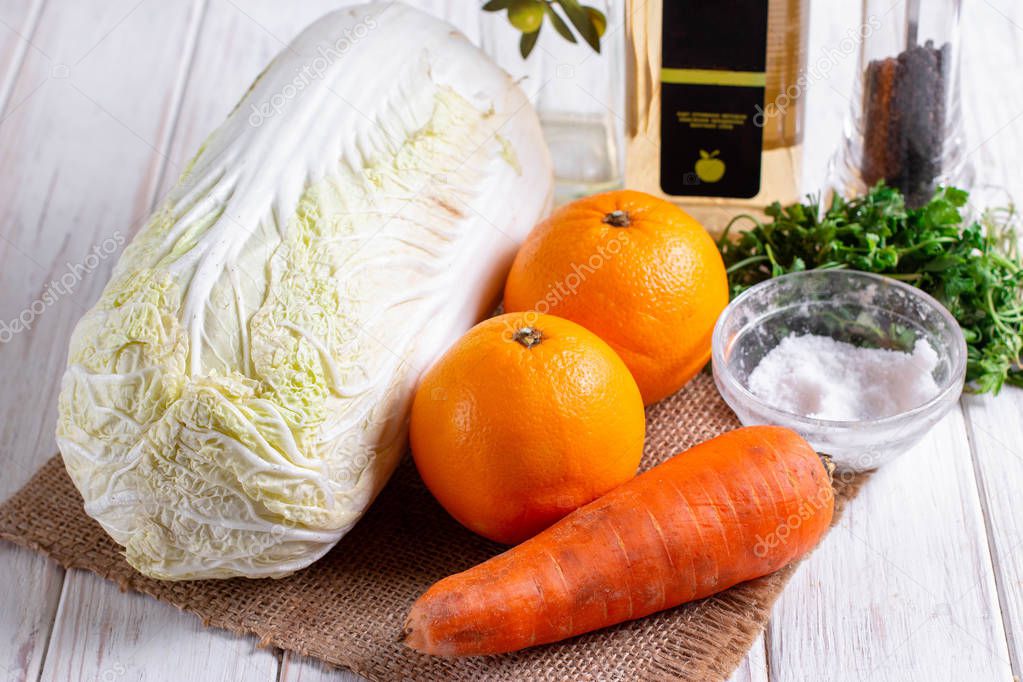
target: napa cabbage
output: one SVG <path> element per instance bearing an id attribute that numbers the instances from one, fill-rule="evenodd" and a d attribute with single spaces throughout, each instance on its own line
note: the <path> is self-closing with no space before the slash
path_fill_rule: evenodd
<path id="1" fill-rule="evenodd" d="M 173 190 L 125 250 L 101 296 L 73 331 L 59 402 L 57 439 L 67 469 L 84 500 L 85 508 L 123 548 L 130 564 L 146 575 L 163 579 L 284 576 L 320 558 L 355 524 L 385 483 L 406 448 L 406 422 L 412 391 L 422 371 L 492 306 L 517 244 L 548 207 L 552 184 L 550 162 L 535 113 L 516 84 L 450 26 L 399 3 L 379 3 L 336 11 L 313 24 L 275 58 L 227 119 L 206 141 Z"/>

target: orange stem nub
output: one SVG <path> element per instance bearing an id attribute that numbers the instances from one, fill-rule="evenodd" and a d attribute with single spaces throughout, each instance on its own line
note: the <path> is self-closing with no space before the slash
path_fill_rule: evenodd
<path id="1" fill-rule="evenodd" d="M 621 228 L 628 227 L 631 223 L 629 213 L 623 210 L 615 210 L 605 215 L 603 222 L 617 228 Z"/>
<path id="2" fill-rule="evenodd" d="M 513 337 L 514 340 L 528 349 L 540 343 L 543 337 L 540 330 L 533 327 L 524 327 L 517 330 Z"/>

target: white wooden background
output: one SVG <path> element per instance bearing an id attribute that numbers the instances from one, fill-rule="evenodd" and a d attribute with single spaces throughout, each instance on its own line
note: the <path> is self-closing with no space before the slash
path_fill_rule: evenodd
<path id="1" fill-rule="evenodd" d="M 223 118 L 261 68 L 300 28 L 343 0 L 0 0 L 0 321 L 9 321 L 40 300 L 47 285 L 109 238 L 131 236 L 210 130 Z M 816 553 L 803 564 L 777 606 L 767 631 L 733 679 L 737 680 L 1008 680 L 1020 675 L 1023 643 L 1023 523 L 1015 496 L 1023 484 L 1023 391 L 1008 390 L 996 399 L 965 398 L 918 448 L 878 473 Z M 325 670 L 314 662 L 258 647 L 254 640 L 203 629 L 197 619 L 146 597 L 126 593 L 87 572 L 62 570 L 34 553 L 2 544 L 0 553 L 0 679 L 97 681 L 158 680 L 346 680 L 351 674 Z M 32 313 L 32 328 L 0 344 L 0 500 L 15 492 L 54 451 L 55 402 L 70 328 L 97 297 L 115 258 L 105 256 L 68 294 Z M 963 97 L 971 157 L 983 181 L 1009 188 L 1018 196 L 1023 188 L 1023 8 L 1017 0 L 963 0 Z M 856 59 L 850 55 L 835 59 L 809 90 L 807 125 L 808 181 L 819 180 L 839 134 Z M 860 20 L 853 0 L 812 0 L 811 64 L 830 52 Z M 429 4 L 475 35 L 479 24 L 475 0 L 435 0 Z"/>

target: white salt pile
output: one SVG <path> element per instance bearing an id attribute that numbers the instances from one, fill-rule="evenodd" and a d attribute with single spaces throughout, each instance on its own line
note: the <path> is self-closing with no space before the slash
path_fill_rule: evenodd
<path id="1" fill-rule="evenodd" d="M 937 352 L 924 340 L 918 339 L 911 353 L 883 349 L 861 348 L 823 336 L 811 335 L 789 335 L 765 355 L 749 376 L 749 388 L 757 397 L 776 408 L 789 412 L 821 419 L 850 421 L 880 418 L 893 415 L 921 405 L 938 394 L 939 389 L 931 374 L 938 364 Z"/>

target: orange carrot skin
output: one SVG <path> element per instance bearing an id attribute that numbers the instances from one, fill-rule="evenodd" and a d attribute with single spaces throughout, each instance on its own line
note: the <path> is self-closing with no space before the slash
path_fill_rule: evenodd
<path id="1" fill-rule="evenodd" d="M 533 538 L 475 567 L 437 582 L 413 606 L 405 624 L 407 646 L 438 657 L 496 654 L 563 639 L 695 600 L 775 571 L 813 549 L 832 521 L 834 501 L 829 473 L 813 449 L 796 433 L 780 427 L 759 426 L 738 429 L 691 448 L 584 506 Z"/>

